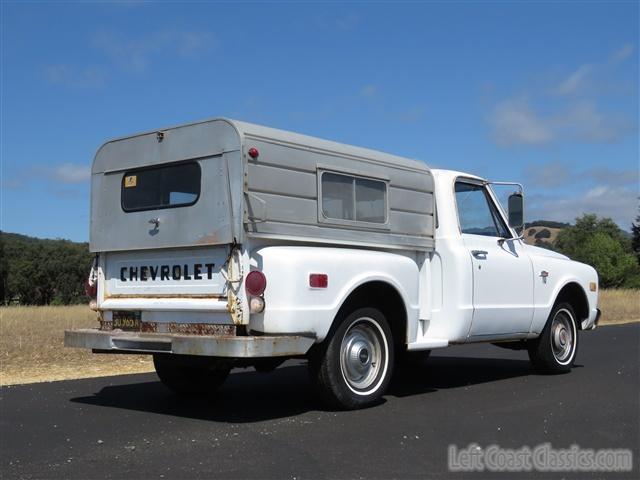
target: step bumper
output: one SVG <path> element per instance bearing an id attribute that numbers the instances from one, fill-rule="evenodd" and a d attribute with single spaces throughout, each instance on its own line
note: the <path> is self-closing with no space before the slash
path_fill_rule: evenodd
<path id="1" fill-rule="evenodd" d="M 315 342 L 315 338 L 300 336 L 218 336 L 167 334 L 150 334 L 130 332 L 119 332 L 103 331 L 96 329 L 65 330 L 64 346 L 68 347 L 85 348 L 106 353 L 170 353 L 175 354 L 235 358 L 245 358 L 291 356 L 305 355 Z"/>

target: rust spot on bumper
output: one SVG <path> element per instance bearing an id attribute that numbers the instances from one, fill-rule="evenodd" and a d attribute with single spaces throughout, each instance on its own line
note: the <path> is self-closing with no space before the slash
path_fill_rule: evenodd
<path id="1" fill-rule="evenodd" d="M 220 324 L 198 323 L 157 322 L 149 322 L 141 321 L 139 333 L 183 334 L 186 335 L 201 335 L 223 337 L 236 336 L 236 325 Z M 100 321 L 100 331 L 113 331 L 113 322 L 109 321 Z"/>
<path id="2" fill-rule="evenodd" d="M 167 323 L 167 333 L 183 334 L 190 335 L 201 335 L 224 336 L 236 336 L 236 325 L 219 325 L 203 323 Z"/>

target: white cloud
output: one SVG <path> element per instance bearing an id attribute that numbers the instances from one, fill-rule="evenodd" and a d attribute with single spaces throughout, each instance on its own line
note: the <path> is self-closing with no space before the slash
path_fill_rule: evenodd
<path id="1" fill-rule="evenodd" d="M 567 137 L 573 138 L 589 142 L 615 142 L 632 129 L 632 122 L 619 114 L 606 114 L 599 111 L 593 102 L 582 102 L 573 105 L 565 112 L 560 114 L 554 119 L 557 129 L 563 130 Z"/>
<path id="2" fill-rule="evenodd" d="M 531 195 L 527 197 L 527 217 L 532 220 L 540 219 L 574 223 L 575 218 L 587 213 L 594 213 L 599 216 L 612 218 L 622 229 L 629 230 L 630 224 L 637 214 L 638 204 L 638 189 L 621 186 L 598 185 L 578 196 L 573 197 L 553 196 Z"/>
<path id="3" fill-rule="evenodd" d="M 369 84 L 362 87 L 359 93 L 362 97 L 372 97 L 376 95 L 378 91 L 378 87 L 375 85 Z"/>
<path id="4" fill-rule="evenodd" d="M 399 122 L 410 124 L 415 123 L 420 121 L 425 118 L 426 112 L 426 108 L 419 106 L 413 106 L 401 112 L 397 115 Z"/>
<path id="5" fill-rule="evenodd" d="M 339 16 L 335 19 L 335 24 L 339 29 L 344 31 L 348 31 L 352 30 L 358 26 L 361 20 L 360 16 L 355 13 L 346 13 L 346 14 Z"/>
<path id="6" fill-rule="evenodd" d="M 582 64 L 565 78 L 558 82 L 555 88 L 552 89 L 553 93 L 560 96 L 571 95 L 584 92 L 588 86 L 594 86 L 593 83 L 597 83 L 599 77 L 605 75 L 610 68 L 611 64 L 617 64 L 629 58 L 634 53 L 634 46 L 631 44 L 626 44 L 609 55 L 608 63 L 604 62 L 592 64 Z M 601 81 L 605 79 L 600 78 Z M 603 83 L 610 83 L 606 81 Z"/>
<path id="7" fill-rule="evenodd" d="M 177 55 L 183 57 L 193 57 L 207 51 L 215 45 L 212 33 L 201 31 L 191 31 L 187 32 L 174 30 L 165 30 L 137 37 L 129 37 L 119 32 L 111 31 L 102 31 L 94 34 L 91 44 L 95 48 L 103 52 L 118 66 L 132 73 L 141 73 L 147 70 L 153 61 L 168 54 Z"/>
<path id="8" fill-rule="evenodd" d="M 592 66 L 584 64 L 580 66 L 557 86 L 554 91 L 558 95 L 569 95 L 578 92 L 584 85 L 588 76 L 592 70 Z"/>
<path id="9" fill-rule="evenodd" d="M 550 162 L 530 165 L 525 168 L 524 175 L 527 179 L 527 183 L 533 186 L 547 188 L 565 186 L 570 183 L 574 185 L 579 184 L 594 184 L 600 186 L 608 186 L 612 187 L 638 185 L 640 172 L 633 169 L 614 169 L 606 166 L 594 167 L 584 169 L 577 166 L 571 166 L 569 163 L 561 161 Z M 574 163 L 578 166 L 578 161 Z"/>
<path id="10" fill-rule="evenodd" d="M 524 89 L 525 94 L 504 99 L 496 104 L 488 118 L 491 129 L 491 135 L 495 143 L 500 146 L 527 145 L 541 145 L 553 142 L 574 141 L 590 143 L 618 141 L 627 134 L 635 130 L 636 124 L 634 119 L 621 112 L 602 110 L 599 106 L 611 99 L 608 95 L 619 93 L 622 91 L 612 76 L 614 71 L 612 64 L 621 62 L 634 53 L 634 46 L 628 43 L 611 54 L 608 62 L 586 63 L 579 66 L 565 77 L 540 90 Z M 550 92 L 556 97 L 549 97 Z M 633 88 L 637 91 L 637 85 Z"/>
<path id="11" fill-rule="evenodd" d="M 604 113 L 598 110 L 594 102 L 586 101 L 573 103 L 550 114 L 544 115 L 534 112 L 528 100 L 521 98 L 504 101 L 497 105 L 489 118 L 492 129 L 492 137 L 497 145 L 502 146 L 527 145 L 540 145 L 549 143 L 553 141 L 570 140 L 590 143 L 607 142 L 614 142 L 633 130 L 633 122 L 620 114 L 610 113 Z"/>
<path id="12" fill-rule="evenodd" d="M 553 138 L 553 132 L 551 127 L 545 119 L 541 118 L 532 111 L 528 101 L 524 98 L 503 101 L 497 105 L 490 117 L 489 121 L 493 128 L 492 136 L 495 142 L 501 146 L 509 146 L 519 144 L 542 144 L 550 142 Z"/>
<path id="13" fill-rule="evenodd" d="M 529 165 L 525 170 L 524 175 L 528 183 L 535 186 L 554 187 L 566 184 L 570 177 L 571 171 L 570 167 L 565 162 L 549 162 L 549 163 Z"/>
<path id="14" fill-rule="evenodd" d="M 633 45 L 628 43 L 612 53 L 609 58 L 610 62 L 614 63 L 618 63 L 623 61 L 630 57 L 633 53 L 635 49 Z"/>
<path id="15" fill-rule="evenodd" d="M 23 189 L 25 186 L 25 182 L 22 180 L 13 178 L 11 179 L 4 180 L 4 178 L 1 183 L 2 189 L 11 190 L 16 190 Z"/>
<path id="16" fill-rule="evenodd" d="M 586 170 L 584 173 L 586 176 L 597 182 L 600 182 L 615 186 L 628 185 L 639 185 L 639 177 L 640 173 L 638 169 L 615 170 L 605 167 L 596 167 Z"/>
<path id="17" fill-rule="evenodd" d="M 51 83 L 70 87 L 83 88 L 97 88 L 103 85 L 107 76 L 106 69 L 96 66 L 79 67 L 63 64 L 48 65 L 44 71 L 45 78 Z"/>
<path id="18" fill-rule="evenodd" d="M 94 34 L 90 43 L 93 48 L 98 50 L 108 57 L 108 66 L 98 66 L 92 65 L 81 67 L 64 64 L 53 64 L 45 67 L 44 73 L 45 77 L 50 83 L 80 88 L 96 88 L 103 85 L 114 65 L 124 71 L 136 74 L 144 73 L 154 61 L 165 59 L 167 55 L 185 58 L 194 58 L 206 52 L 215 47 L 215 40 L 212 34 L 206 31 L 192 31 L 164 30 L 136 37 L 130 37 L 116 31 L 101 31 Z"/>
<path id="19" fill-rule="evenodd" d="M 354 12 L 345 12 L 336 14 L 332 13 L 322 13 L 322 12 L 313 17 L 313 24 L 318 28 L 328 30 L 344 32 L 349 32 L 354 30 L 361 24 L 361 16 Z M 305 29 L 309 27 L 305 25 Z"/>
<path id="20" fill-rule="evenodd" d="M 82 183 L 89 180 L 91 173 L 89 166 L 69 163 L 65 163 L 49 169 L 53 175 L 53 177 L 59 182 L 69 184 Z"/>
<path id="21" fill-rule="evenodd" d="M 525 169 L 524 174 L 530 187 L 543 193 L 535 193 L 527 195 L 527 216 L 529 220 L 542 219 L 572 223 L 579 216 L 585 213 L 595 213 L 602 217 L 610 217 L 624 229 L 628 230 L 631 221 L 637 213 L 639 192 L 638 188 L 639 172 L 633 169 L 617 169 L 606 166 L 581 168 L 579 164 L 571 165 L 565 162 L 550 162 L 537 165 L 530 165 Z"/>
<path id="22" fill-rule="evenodd" d="M 135 8 L 142 6 L 148 2 L 145 0 L 118 0 L 110 2 L 109 1 L 109 5 L 114 7 Z"/>
<path id="23" fill-rule="evenodd" d="M 200 31 L 193 31 L 189 32 L 175 32 L 174 35 L 177 42 L 176 51 L 180 56 L 187 57 L 196 56 L 207 51 L 215 46 L 216 42 L 213 36 L 210 32 Z"/>

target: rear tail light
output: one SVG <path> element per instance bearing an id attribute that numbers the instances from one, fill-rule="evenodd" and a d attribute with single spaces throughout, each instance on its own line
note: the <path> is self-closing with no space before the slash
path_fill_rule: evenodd
<path id="1" fill-rule="evenodd" d="M 247 276 L 245 280 L 245 290 L 249 295 L 258 296 L 262 295 L 266 289 L 267 281 L 265 276 L 262 272 L 257 270 L 252 270 Z"/>
<path id="2" fill-rule="evenodd" d="M 263 297 L 259 296 L 252 296 L 249 303 L 251 313 L 261 313 L 264 311 L 265 307 L 265 302 Z"/>

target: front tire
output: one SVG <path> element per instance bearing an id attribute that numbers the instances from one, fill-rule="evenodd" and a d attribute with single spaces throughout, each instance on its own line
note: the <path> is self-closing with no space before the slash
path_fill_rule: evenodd
<path id="1" fill-rule="evenodd" d="M 320 350 L 310 358 L 310 371 L 311 379 L 324 402 L 332 407 L 340 409 L 354 409 L 366 407 L 377 402 L 385 392 L 392 376 L 394 352 L 393 340 L 390 328 L 384 316 L 379 310 L 372 308 L 359 308 L 341 319 L 336 329 Z"/>
<path id="2" fill-rule="evenodd" d="M 540 336 L 528 346 L 529 357 L 534 368 L 538 373 L 552 374 L 565 373 L 570 371 L 576 358 L 578 345 L 578 331 L 576 317 L 572 306 L 568 303 L 558 303 L 552 310 L 546 325 Z"/>
<path id="3" fill-rule="evenodd" d="M 165 354 L 155 354 L 153 358 L 155 370 L 162 383 L 175 393 L 186 396 L 207 395 L 214 393 L 224 383 L 231 369 L 228 361 L 205 357 L 194 357 Z"/>

